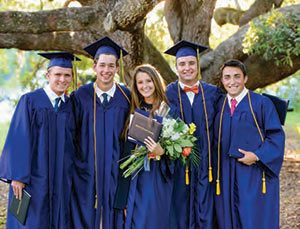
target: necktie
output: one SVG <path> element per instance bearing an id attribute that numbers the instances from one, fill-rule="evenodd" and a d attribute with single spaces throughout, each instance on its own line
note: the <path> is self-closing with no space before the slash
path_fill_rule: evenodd
<path id="1" fill-rule="evenodd" d="M 236 108 L 237 102 L 237 100 L 233 98 L 231 100 L 231 116 L 232 116 Z"/>
<path id="2" fill-rule="evenodd" d="M 103 99 L 102 103 L 103 107 L 106 107 L 108 103 L 108 94 L 107 93 L 103 93 L 103 95 L 102 93 Z"/>
<path id="3" fill-rule="evenodd" d="M 186 92 L 193 92 L 194 94 L 198 94 L 199 92 L 199 90 L 198 85 L 195 85 L 191 87 L 184 86 L 183 90 Z"/>
<path id="4" fill-rule="evenodd" d="M 55 100 L 54 109 L 55 112 L 57 112 L 59 107 L 59 103 L 61 99 L 61 97 L 57 97 Z"/>

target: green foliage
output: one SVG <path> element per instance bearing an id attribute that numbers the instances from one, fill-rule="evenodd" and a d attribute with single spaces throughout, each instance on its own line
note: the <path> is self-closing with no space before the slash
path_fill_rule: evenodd
<path id="1" fill-rule="evenodd" d="M 273 84 L 269 85 L 264 88 L 255 90 L 259 93 L 266 92 L 266 93 L 273 94 L 280 97 L 284 99 L 289 99 L 290 101 L 289 107 L 294 109 L 296 111 L 300 112 L 300 89 L 299 91 L 300 85 L 300 71 L 298 71 L 298 72 L 291 76 L 285 79 Z"/>
<path id="2" fill-rule="evenodd" d="M 245 37 L 243 42 L 244 48 L 244 52 L 248 54 L 253 54 L 261 56 L 266 60 L 274 60 L 277 65 L 293 65 L 291 58 L 291 56 L 296 55 L 300 55 L 300 30 L 299 26 L 300 20 L 300 15 L 288 14 L 285 15 L 276 10 L 274 10 L 268 14 L 267 17 L 259 17 L 259 19 L 252 22 L 250 22 L 250 26 L 248 31 Z"/>
<path id="3" fill-rule="evenodd" d="M 1 155 L 4 144 L 8 130 L 9 126 L 9 122 L 5 123 L 0 122 L 0 155 Z"/>

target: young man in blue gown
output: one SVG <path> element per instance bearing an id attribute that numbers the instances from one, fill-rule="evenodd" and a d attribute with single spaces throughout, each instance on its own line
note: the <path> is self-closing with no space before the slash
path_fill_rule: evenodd
<path id="1" fill-rule="evenodd" d="M 128 53 L 108 37 L 105 37 L 84 48 L 94 59 L 93 69 L 96 74 L 96 81 L 81 87 L 71 95 L 74 106 L 77 136 L 76 137 L 78 153 L 75 163 L 76 171 L 74 178 L 74 187 L 71 201 L 73 228 L 103 228 L 107 229 L 120 227 L 123 223 L 123 211 L 114 209 L 115 196 L 118 182 L 118 177 L 120 154 L 120 136 L 129 111 L 129 90 L 125 87 L 115 82 L 114 78 L 119 68 L 118 60 L 120 56 L 124 56 Z"/>
<path id="2" fill-rule="evenodd" d="M 72 125 L 72 106 L 68 98 L 65 94 L 72 80 L 72 61 L 74 58 L 73 54 L 63 52 L 57 53 L 41 53 L 40 55 L 50 60 L 46 76 L 48 83 L 46 87 L 24 94 L 20 99 L 14 113 L 0 160 L 0 178 L 10 183 L 9 197 L 8 204 L 10 206 L 13 195 L 18 199 L 22 199 L 22 190 L 25 189 L 31 196 L 30 202 L 27 214 L 27 218 L 24 226 L 17 220 L 9 210 L 7 214 L 7 228 L 69 228 L 69 201 L 72 181 L 74 148 L 73 145 L 74 127 Z"/>
<path id="3" fill-rule="evenodd" d="M 216 179 L 217 183 L 215 199 L 217 218 L 219 228 L 243 228 L 247 229 L 258 228 L 262 229 L 279 228 L 279 175 L 283 160 L 285 137 L 278 115 L 272 102 L 269 98 L 258 94 L 249 90 L 244 86 L 248 79 L 244 64 L 237 60 L 228 60 L 221 68 L 221 81 L 227 93 L 219 102 L 218 111 L 215 121 L 215 142 L 216 149 L 214 153 L 217 157 Z"/>
<path id="4" fill-rule="evenodd" d="M 212 184 L 211 149 L 211 143 L 213 131 L 213 123 L 215 112 L 215 106 L 220 94 L 220 90 L 216 87 L 199 80 L 201 76 L 199 62 L 199 53 L 207 49 L 206 47 L 186 41 L 180 41 L 164 53 L 176 56 L 176 67 L 178 74 L 178 81 L 168 85 L 166 93 L 171 107 L 178 114 L 176 115 L 188 124 L 193 123 L 196 125 L 196 132 L 198 151 L 201 161 L 198 166 L 190 165 L 185 167 L 178 161 L 175 167 L 174 177 L 174 186 L 172 194 L 172 201 L 169 228 L 178 228 L 182 229 L 189 228 L 213 228 L 214 223 L 213 214 L 213 188 Z"/>

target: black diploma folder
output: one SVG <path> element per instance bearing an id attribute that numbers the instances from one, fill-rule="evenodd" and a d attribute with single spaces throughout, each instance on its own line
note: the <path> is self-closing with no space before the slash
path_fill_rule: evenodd
<path id="1" fill-rule="evenodd" d="M 9 207 L 9 211 L 13 214 L 22 225 L 25 225 L 26 218 L 29 205 L 31 197 L 31 195 L 23 189 L 22 198 L 21 200 L 15 198 L 17 197 L 14 194 L 11 203 Z"/>
<path id="2" fill-rule="evenodd" d="M 133 116 L 131 124 L 129 128 L 128 135 L 130 137 L 134 139 L 143 144 L 144 140 L 149 136 L 157 143 L 162 129 L 162 124 L 155 120 L 151 118 L 137 112 L 135 112 Z"/>

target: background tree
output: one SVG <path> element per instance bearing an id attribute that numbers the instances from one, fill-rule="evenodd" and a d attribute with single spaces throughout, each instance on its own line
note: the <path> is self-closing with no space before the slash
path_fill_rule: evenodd
<path id="1" fill-rule="evenodd" d="M 218 75 L 218 70 L 224 61 L 230 58 L 236 58 L 245 62 L 248 68 L 250 77 L 248 87 L 253 89 L 267 85 L 285 78 L 300 69 L 300 47 L 299 42 L 300 2 L 295 0 L 287 1 L 294 6 L 286 6 L 283 0 L 262 0 L 250 1 L 253 3 L 247 10 L 241 11 L 239 1 L 235 0 L 235 9 L 227 8 L 229 10 L 216 9 L 216 0 L 165 0 L 164 15 L 170 36 L 174 43 L 182 39 L 210 46 L 211 23 L 214 16 L 218 24 L 231 23 L 239 25 L 239 29 L 231 36 L 216 47 L 210 50 L 201 57 L 202 76 L 207 82 L 215 82 Z M 65 1 L 61 8 L 50 7 L 53 0 L 40 0 L 38 11 L 35 4 L 35 11 L 13 11 L 7 10 L 0 12 L 0 48 L 16 48 L 22 50 L 63 50 L 73 52 L 77 54 L 87 55 L 81 48 L 105 35 L 109 35 L 128 50 L 130 55 L 125 58 L 126 70 L 126 81 L 130 81 L 130 73 L 136 65 L 146 62 L 152 64 L 157 67 L 166 81 L 170 82 L 177 78 L 165 58 L 157 48 L 145 33 L 146 15 L 162 0 L 78 0 L 82 7 L 68 7 L 72 0 Z M 284 20 L 275 22 L 284 25 L 281 29 L 292 31 L 293 36 L 288 37 L 291 46 L 288 51 L 282 48 L 274 51 L 266 58 L 261 52 L 260 46 L 264 46 L 266 50 L 273 50 L 282 41 L 278 40 L 272 44 L 268 38 L 258 40 L 261 34 L 268 33 L 268 26 L 272 17 L 274 8 L 278 8 L 276 14 L 280 14 Z M 265 24 L 265 29 L 255 30 L 258 24 Z M 1 9 L 2 5 L 7 7 L 11 1 L 1 1 Z M 254 44 L 259 46 L 255 49 L 250 49 Z M 281 26 L 273 26 L 275 30 Z M 258 37 L 257 39 L 251 39 L 251 37 Z M 288 61 L 283 59 L 288 56 Z"/>

